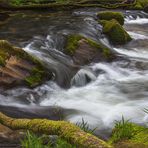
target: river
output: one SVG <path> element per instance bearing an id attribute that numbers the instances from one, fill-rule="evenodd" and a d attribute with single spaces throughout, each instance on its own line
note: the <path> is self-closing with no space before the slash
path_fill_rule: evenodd
<path id="1" fill-rule="evenodd" d="M 95 14 L 103 9 L 88 8 L 90 9 L 83 9 L 75 10 L 72 12 L 35 12 L 30 11 L 13 13 L 11 11 L 11 16 L 5 25 L 1 26 L 0 31 L 0 38 L 9 40 L 11 42 L 16 45 L 24 48 L 24 50 L 41 59 L 44 63 L 46 67 L 54 72 L 56 76 L 55 80 L 47 82 L 36 88 L 32 89 L 24 87 L 15 88 L 8 90 L 0 90 L 0 97 L 1 111 L 16 117 L 36 117 L 47 118 L 56 120 L 60 118 L 73 122 L 81 122 L 83 119 L 90 124 L 90 127 L 98 127 L 99 134 L 105 138 L 110 132 L 116 120 L 120 120 L 122 117 L 136 123 L 144 125 L 148 123 L 148 115 L 143 110 L 148 107 L 148 14 L 141 11 L 122 11 L 125 17 L 125 22 L 124 27 L 133 38 L 131 42 L 123 46 L 115 46 L 111 45 L 105 36 L 101 32 L 102 28 L 98 23 Z M 98 42 L 101 42 L 110 48 L 120 59 L 109 63 L 104 62 L 94 63 L 80 67 L 80 69 L 76 74 L 76 69 L 71 58 L 63 53 L 65 38 L 67 35 L 74 33 L 81 34 Z M 90 83 L 86 83 L 86 75 L 91 79 Z"/>

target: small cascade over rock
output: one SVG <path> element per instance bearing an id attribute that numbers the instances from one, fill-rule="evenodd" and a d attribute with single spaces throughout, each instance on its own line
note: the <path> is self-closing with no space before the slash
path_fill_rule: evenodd
<path id="1" fill-rule="evenodd" d="M 72 86 L 78 86 L 76 87 L 84 86 L 92 81 L 95 81 L 97 77 L 95 75 L 92 70 L 88 69 L 80 69 L 74 77 L 72 78 L 71 83 Z"/>

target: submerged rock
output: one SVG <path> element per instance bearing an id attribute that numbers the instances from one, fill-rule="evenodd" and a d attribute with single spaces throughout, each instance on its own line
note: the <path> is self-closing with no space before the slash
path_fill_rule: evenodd
<path id="1" fill-rule="evenodd" d="M 118 22 L 114 19 L 110 21 L 102 20 L 104 21 L 101 21 L 102 26 L 103 24 L 103 33 L 105 33 L 108 37 L 111 42 L 116 45 L 126 44 L 128 42 L 132 40 L 132 38 L 130 36 Z"/>
<path id="2" fill-rule="evenodd" d="M 69 35 L 67 38 L 67 42 L 64 49 L 64 52 L 72 57 L 75 64 L 80 65 L 84 65 L 94 61 L 109 61 L 113 59 L 114 57 L 113 53 L 110 50 L 110 49 L 100 43 L 96 43 L 96 42 L 90 39 L 84 37 L 80 35 Z"/>
<path id="3" fill-rule="evenodd" d="M 47 72 L 40 61 L 30 55 L 20 48 L 15 47 L 13 46 L 8 42 L 4 40 L 0 40 L 0 86 L 9 87 L 20 85 L 27 85 L 32 87 L 36 86 L 40 84 L 44 81 L 48 79 L 51 79 L 52 75 L 52 73 L 51 72 Z"/>
<path id="4" fill-rule="evenodd" d="M 98 16 L 100 20 L 110 20 L 114 19 L 117 20 L 122 26 L 124 23 L 124 17 L 122 13 L 120 12 L 104 11 L 102 12 L 100 12 L 96 15 Z"/>

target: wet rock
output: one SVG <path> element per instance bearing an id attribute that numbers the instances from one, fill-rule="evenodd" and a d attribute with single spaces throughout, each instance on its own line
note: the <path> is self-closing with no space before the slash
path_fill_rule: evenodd
<path id="1" fill-rule="evenodd" d="M 148 3 L 144 8 L 144 12 L 148 13 Z"/>
<path id="2" fill-rule="evenodd" d="M 8 42 L 4 40 L 0 40 L 0 86 L 3 87 L 14 87 L 20 85 L 26 85 L 32 87 L 34 87 L 40 84 L 44 81 L 51 78 L 52 77 L 52 73 L 51 72 L 47 72 L 43 65 L 40 61 L 26 53 L 25 51 L 20 48 L 15 47 L 13 46 Z"/>
<path id="3" fill-rule="evenodd" d="M 84 86 L 89 83 L 96 80 L 97 76 L 96 78 L 96 75 L 93 73 L 94 72 L 89 69 L 80 69 L 74 77 L 72 78 L 71 83 L 72 86 L 76 86 L 79 87 Z"/>
<path id="4" fill-rule="evenodd" d="M 120 45 L 125 44 L 133 39 L 130 37 L 130 36 L 118 22 L 114 19 L 110 21 L 102 20 L 104 21 L 101 21 L 102 26 L 103 24 L 103 33 L 107 35 L 110 41 L 115 45 Z"/>
<path id="5" fill-rule="evenodd" d="M 9 17 L 10 16 L 6 13 L 4 13 L 0 12 L 0 23 L 8 19 Z"/>
<path id="6" fill-rule="evenodd" d="M 125 24 L 124 23 L 124 17 L 122 13 L 120 12 L 104 11 L 102 12 L 100 12 L 96 15 L 98 16 L 100 20 L 110 20 L 114 19 L 118 21 L 120 24 L 121 25 Z"/>
<path id="7" fill-rule="evenodd" d="M 20 141 L 24 138 L 25 134 L 25 132 L 20 130 L 18 131 L 14 131 L 7 127 L 2 125 L 1 123 L 0 126 L 0 146 L 1 148 L 4 147 L 12 147 L 10 148 L 16 147 L 14 148 L 20 147 Z"/>
<path id="8" fill-rule="evenodd" d="M 12 0 L 0 0 L 0 8 L 8 7 L 10 3 Z"/>
<path id="9" fill-rule="evenodd" d="M 75 64 L 80 65 L 84 65 L 92 62 L 99 61 L 109 61 L 115 58 L 113 54 L 110 50 L 110 49 L 106 47 L 100 43 L 96 43 L 96 42 L 90 39 L 84 37 L 80 35 L 69 35 L 67 39 L 67 42 L 64 49 L 64 52 L 72 57 Z"/>

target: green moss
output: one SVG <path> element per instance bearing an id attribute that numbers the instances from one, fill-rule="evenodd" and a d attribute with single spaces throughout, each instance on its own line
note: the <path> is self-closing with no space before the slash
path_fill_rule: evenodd
<path id="1" fill-rule="evenodd" d="M 141 4 L 137 2 L 135 6 L 133 7 L 137 10 L 142 10 L 143 8 L 143 6 Z"/>
<path id="2" fill-rule="evenodd" d="M 72 57 L 73 55 L 79 46 L 79 41 L 82 39 L 84 39 L 86 43 L 88 43 L 92 48 L 96 48 L 95 49 L 100 51 L 100 53 L 104 54 L 101 56 L 104 56 L 104 58 L 108 58 L 107 59 L 112 57 L 112 53 L 111 53 L 110 49 L 100 43 L 98 43 L 94 41 L 91 39 L 86 38 L 81 35 L 77 35 L 73 34 L 75 35 L 69 35 L 67 39 L 67 41 L 64 52 L 67 54 L 71 55 Z"/>
<path id="3" fill-rule="evenodd" d="M 117 122 L 114 129 L 113 130 L 112 136 L 110 140 L 110 143 L 114 144 L 119 142 L 123 142 L 121 141 L 125 142 L 122 144 L 127 145 L 129 144 L 134 146 L 135 145 L 141 145 L 148 146 L 148 128 L 142 126 L 136 125 L 138 124 L 130 123 L 129 121 L 125 121 L 123 118 L 122 121 Z"/>
<path id="4" fill-rule="evenodd" d="M 79 43 L 78 42 L 83 38 L 85 38 L 83 36 L 79 35 L 69 35 L 67 41 L 65 48 L 65 52 L 71 55 L 72 55 L 76 52 L 75 51 L 78 47 Z"/>
<path id="5" fill-rule="evenodd" d="M 50 78 L 51 78 L 51 74 L 50 76 L 49 74 L 44 67 L 41 61 L 34 57 L 30 55 L 20 48 L 14 47 L 8 42 L 4 40 L 0 40 L 0 66 L 5 66 L 6 62 L 6 60 L 10 58 L 12 56 L 14 56 L 19 60 L 17 61 L 22 60 L 27 61 L 30 66 L 30 67 L 34 67 L 32 69 L 28 68 L 27 70 L 30 74 L 31 75 L 25 78 L 25 83 L 26 81 L 28 85 L 32 87 L 37 85 L 41 83 L 41 82 L 49 77 Z"/>
<path id="6" fill-rule="evenodd" d="M 5 64 L 5 60 L 1 55 L 0 57 L 0 66 L 4 66 Z"/>
<path id="7" fill-rule="evenodd" d="M 45 78 L 46 74 L 45 71 L 44 71 L 39 68 L 33 68 L 30 76 L 26 77 L 25 80 L 31 88 L 32 87 L 33 87 L 38 85 L 42 83 L 42 82 Z"/>
<path id="8" fill-rule="evenodd" d="M 98 16 L 100 20 L 110 20 L 114 19 L 117 20 L 122 26 L 124 23 L 124 17 L 122 13 L 120 12 L 104 11 L 102 12 L 100 12 L 96 15 Z"/>
<path id="9" fill-rule="evenodd" d="M 108 37 L 110 41 L 114 44 L 124 44 L 132 40 L 132 38 L 130 36 L 119 23 L 115 20 L 110 20 L 112 21 L 104 21 L 102 22 L 103 26 L 103 33 L 105 33 Z"/>
<path id="10" fill-rule="evenodd" d="M 144 8 L 147 4 L 148 6 L 148 0 L 137 0 L 136 3 L 136 5 L 140 5 Z"/>
<path id="11" fill-rule="evenodd" d="M 143 10 L 146 5 L 147 7 L 148 3 L 148 0 L 136 0 L 134 5 L 128 7 L 131 9 L 142 10 Z"/>

